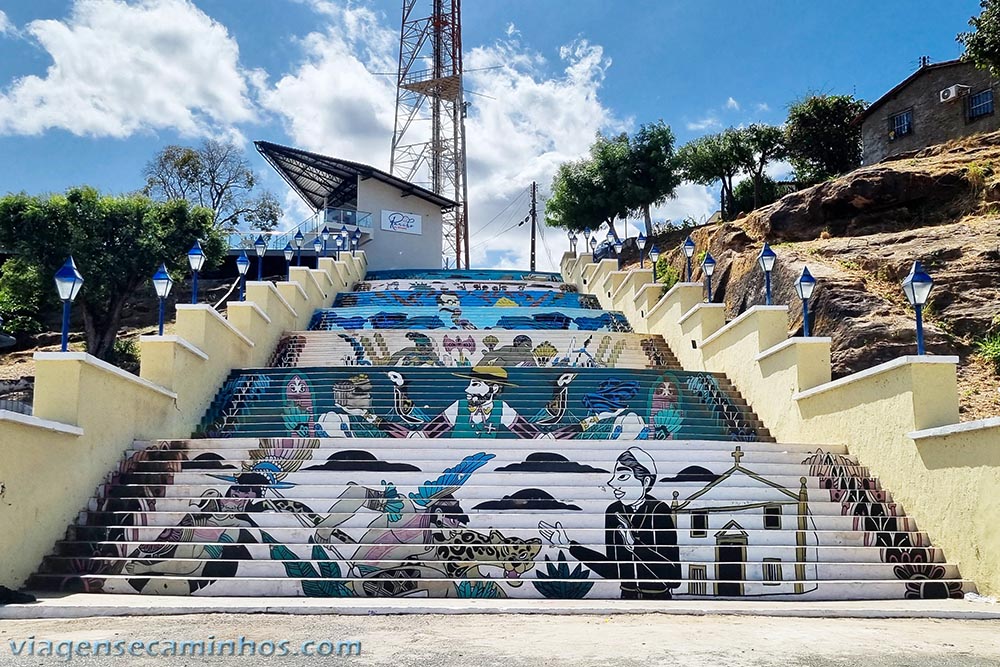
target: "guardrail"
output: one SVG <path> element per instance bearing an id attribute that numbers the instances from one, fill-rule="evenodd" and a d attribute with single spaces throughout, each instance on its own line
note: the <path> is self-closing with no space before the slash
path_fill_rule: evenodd
<path id="1" fill-rule="evenodd" d="M 253 231 L 238 231 L 230 233 L 227 238 L 231 250 L 244 250 L 251 251 L 258 236 L 262 236 L 267 243 L 267 251 L 280 253 L 288 244 L 295 248 L 294 238 L 300 230 L 303 236 L 303 248 L 311 248 L 314 238 L 321 234 L 323 227 L 329 228 L 331 238 L 343 228 L 352 233 L 359 228 L 363 234 L 370 234 L 372 227 L 372 214 L 368 212 L 336 208 L 327 208 L 322 217 L 318 215 L 288 230 L 267 232 Z"/>

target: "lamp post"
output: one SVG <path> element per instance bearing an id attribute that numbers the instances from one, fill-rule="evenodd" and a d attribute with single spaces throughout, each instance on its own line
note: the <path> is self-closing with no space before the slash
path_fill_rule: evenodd
<path id="1" fill-rule="evenodd" d="M 641 231 L 636 240 L 639 251 L 640 257 L 640 269 L 644 269 L 644 250 L 646 243 L 646 238 Z"/>
<path id="2" fill-rule="evenodd" d="M 262 282 L 263 272 L 263 262 L 267 247 L 267 243 L 264 239 L 262 235 L 259 235 L 257 239 L 255 240 L 254 245 L 258 259 L 258 267 L 257 278 L 258 282 Z"/>
<path id="3" fill-rule="evenodd" d="M 777 256 L 766 242 L 758 257 L 758 263 L 765 275 L 765 287 L 766 305 L 772 305 L 771 275 Z"/>
<path id="4" fill-rule="evenodd" d="M 611 223 L 608 223 L 608 232 L 606 236 L 606 240 L 609 246 L 613 245 L 615 240 L 615 236 L 613 231 L 613 227 Z"/>
<path id="5" fill-rule="evenodd" d="M 164 330 L 165 306 L 165 301 L 171 291 L 174 282 L 170 276 L 166 269 L 165 264 L 161 263 L 160 268 L 156 271 L 152 277 L 153 286 L 159 301 L 158 324 L 158 331 L 160 336 L 163 336 Z"/>
<path id="6" fill-rule="evenodd" d="M 597 262 L 596 255 L 597 240 L 596 235 L 591 238 L 589 244 L 590 244 L 593 264 Z"/>
<path id="7" fill-rule="evenodd" d="M 300 228 L 296 233 L 293 238 L 297 252 L 297 258 L 296 265 L 301 267 L 301 253 L 302 247 L 304 243 L 304 236 Z"/>
<path id="8" fill-rule="evenodd" d="M 915 308 L 916 320 L 917 352 L 920 356 L 925 354 L 922 310 L 933 287 L 933 279 L 924 271 L 920 262 L 915 260 L 910 272 L 905 278 L 902 284 L 903 290 L 909 302 Z"/>
<path id="9" fill-rule="evenodd" d="M 592 232 L 590 228 L 588 227 L 583 230 L 584 242 L 584 252 L 590 245 L 590 240 Z"/>
<path id="10" fill-rule="evenodd" d="M 198 276 L 204 264 L 205 258 L 203 251 L 197 239 L 187 255 L 190 267 L 192 271 L 192 298 L 191 303 L 196 304 L 198 300 Z"/>
<path id="11" fill-rule="evenodd" d="M 239 301 L 244 301 L 245 297 L 245 285 L 246 275 L 249 269 L 250 261 L 244 250 L 236 260 L 236 264 L 239 275 L 240 276 L 239 281 L 240 286 L 239 291 Z"/>
<path id="12" fill-rule="evenodd" d="M 701 267 L 706 278 L 707 292 L 707 300 L 710 304 L 712 301 L 712 283 L 711 279 L 715 269 L 716 264 L 716 260 L 711 256 L 710 252 L 706 252 L 705 257 L 702 262 Z M 690 262 L 690 257 L 688 261 Z"/>
<path id="13" fill-rule="evenodd" d="M 345 249 L 344 247 L 345 237 L 341 235 L 338 235 L 335 240 L 336 252 L 336 258 L 339 262 L 341 251 Z"/>
<path id="14" fill-rule="evenodd" d="M 695 244 L 689 235 L 682 245 L 684 254 L 686 257 L 687 279 L 688 283 L 692 281 L 692 264 L 691 260 L 696 248 Z"/>
<path id="15" fill-rule="evenodd" d="M 795 288 L 803 304 L 803 337 L 810 337 L 809 315 L 808 304 L 816 285 L 816 281 L 809 271 L 804 265 L 802 272 L 795 285 Z"/>
<path id="16" fill-rule="evenodd" d="M 352 257 L 354 257 L 356 252 L 359 247 L 362 234 L 360 228 L 356 228 L 352 236 Z"/>
<path id="17" fill-rule="evenodd" d="M 350 233 L 345 224 L 341 226 L 340 235 L 343 240 L 342 244 L 342 248 L 346 251 L 349 245 L 349 237 Z"/>
<path id="18" fill-rule="evenodd" d="M 286 280 L 290 281 L 290 271 L 291 261 L 294 254 L 294 250 L 291 245 L 291 243 L 287 243 L 283 250 L 283 254 L 286 261 Z"/>
<path id="19" fill-rule="evenodd" d="M 325 249 L 325 243 L 320 236 L 316 236 L 314 240 L 314 250 L 317 256 L 316 263 L 316 268 L 319 269 L 320 267 L 320 258 L 322 254 L 325 254 L 324 247 Z"/>
<path id="20" fill-rule="evenodd" d="M 62 353 L 68 350 L 68 340 L 71 304 L 85 281 L 76 266 L 71 255 L 56 273 L 54 277 L 59 297 L 63 303 L 61 349 Z"/>
<path id="21" fill-rule="evenodd" d="M 323 257 L 327 257 L 327 243 L 329 239 L 330 235 L 330 230 L 325 225 L 321 232 L 322 244 L 322 253 Z"/>
<path id="22" fill-rule="evenodd" d="M 656 268 L 657 264 L 660 254 L 658 247 L 654 244 L 650 249 L 648 254 L 651 261 L 651 267 L 653 271 L 654 276 L 654 283 L 657 282 L 656 275 Z"/>
<path id="23" fill-rule="evenodd" d="M 576 254 L 577 236 L 574 230 L 569 230 L 567 235 L 569 240 L 571 252 L 575 258 Z"/>
<path id="24" fill-rule="evenodd" d="M 615 241 L 613 245 L 617 261 L 618 270 L 621 270 L 622 266 L 622 260 L 621 255 L 623 244 L 620 240 Z"/>

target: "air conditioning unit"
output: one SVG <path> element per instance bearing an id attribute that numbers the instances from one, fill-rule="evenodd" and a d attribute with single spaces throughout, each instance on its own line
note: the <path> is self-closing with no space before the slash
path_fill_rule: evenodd
<path id="1" fill-rule="evenodd" d="M 939 96 L 939 100 L 943 103 L 955 101 L 969 92 L 970 88 L 969 86 L 961 85 L 954 85 L 940 91 Z"/>

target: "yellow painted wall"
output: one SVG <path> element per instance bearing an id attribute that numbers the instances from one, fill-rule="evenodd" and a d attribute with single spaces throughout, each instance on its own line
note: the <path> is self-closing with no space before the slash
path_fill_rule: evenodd
<path id="1" fill-rule="evenodd" d="M 293 283 L 248 283 L 246 303 L 229 302 L 225 318 L 206 305 L 178 304 L 174 336 L 142 336 L 140 376 L 129 374 L 83 353 L 36 353 L 34 415 L 29 417 L 0 410 L 0 585 L 16 587 L 22 584 L 93 496 L 96 487 L 106 478 L 135 440 L 189 437 L 225 377 L 234 368 L 265 365 L 284 331 L 305 328 L 315 308 L 331 305 L 333 296 L 363 278 L 367 261 L 363 252 L 356 260 L 325 264 L 321 270 L 293 267 Z"/>
<path id="2" fill-rule="evenodd" d="M 657 299 L 657 285 L 619 291 L 609 300 L 604 284 L 612 279 L 628 285 L 628 279 L 610 278 L 616 267 L 593 264 L 580 269 L 583 258 L 563 257 L 563 275 L 585 277 L 588 283 L 576 282 L 581 292 L 597 293 L 611 308 L 632 314 L 635 330 L 663 335 L 685 369 L 718 371 L 726 374 L 778 441 L 814 444 L 846 444 L 852 453 L 877 476 L 901 506 L 961 570 L 963 576 L 974 581 L 983 594 L 1000 595 L 1000 487 L 1000 419 L 959 426 L 956 357 L 904 357 L 835 381 L 831 381 L 830 338 L 788 338 L 788 308 L 755 306 L 728 324 L 719 306 L 702 303 L 701 284 L 679 284 Z"/>

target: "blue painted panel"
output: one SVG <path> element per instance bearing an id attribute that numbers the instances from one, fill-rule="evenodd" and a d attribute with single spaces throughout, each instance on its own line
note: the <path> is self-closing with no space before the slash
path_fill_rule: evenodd
<path id="1" fill-rule="evenodd" d="M 562 282 L 561 273 L 535 272 L 510 269 L 480 270 L 415 269 L 369 271 L 365 278 L 369 280 L 402 279 L 444 279 L 473 280 L 513 280 Z"/>
<path id="2" fill-rule="evenodd" d="M 630 332 L 631 328 L 624 316 L 620 313 L 578 308 L 478 308 L 463 310 L 459 307 L 414 307 L 405 309 L 353 308 L 320 309 L 315 312 L 309 326 L 309 330 L 407 329 L 417 330 L 436 329 L 502 329 L 535 330 L 543 329 Z"/>
<path id="3" fill-rule="evenodd" d="M 564 308 L 576 308 L 599 309 L 600 305 L 595 296 L 553 291 L 527 291 L 501 292 L 456 290 L 446 292 L 432 291 L 386 290 L 339 293 L 334 302 L 334 307 L 387 307 L 440 306 L 457 298 L 460 307 L 529 307 L 556 306 Z"/>

